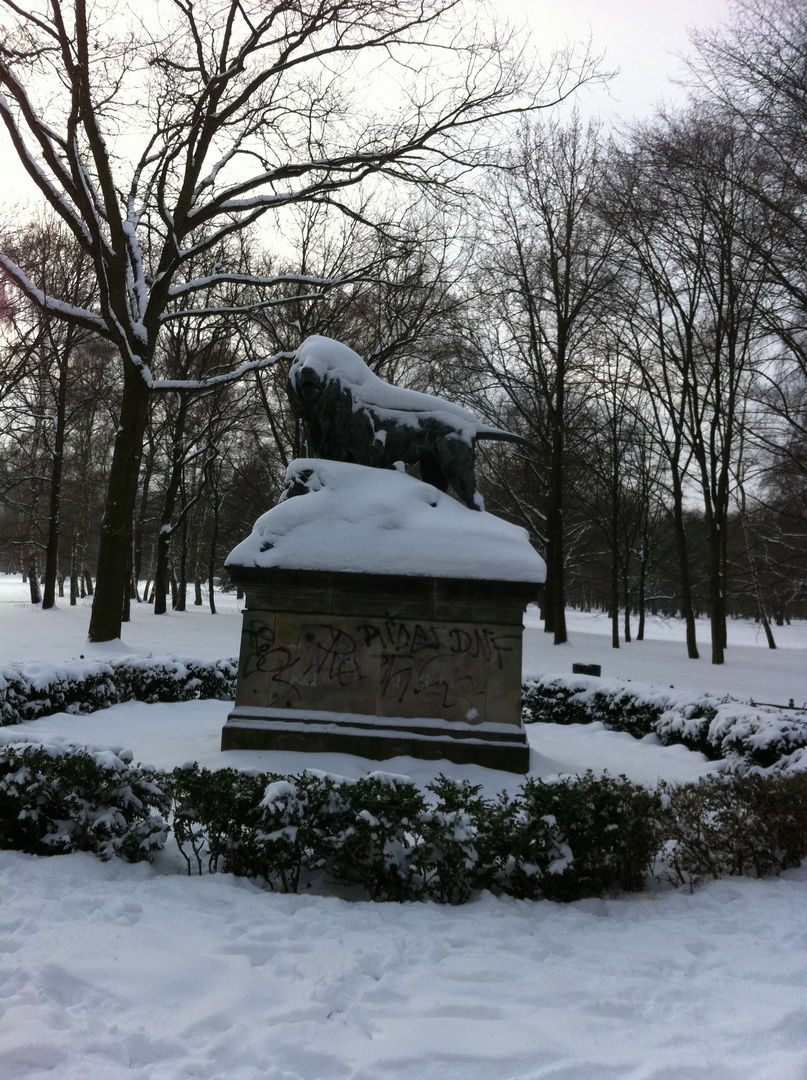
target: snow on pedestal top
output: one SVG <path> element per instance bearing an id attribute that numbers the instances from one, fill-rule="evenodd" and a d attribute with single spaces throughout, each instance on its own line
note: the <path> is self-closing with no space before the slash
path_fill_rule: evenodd
<path id="1" fill-rule="evenodd" d="M 482 579 L 539 583 L 545 580 L 545 563 L 531 546 L 526 531 L 484 512 L 469 509 L 434 487 L 398 471 L 380 469 L 323 459 L 299 459 L 291 463 L 286 474 L 287 488 L 278 505 L 259 518 L 251 534 L 232 551 L 225 564 L 229 568 L 278 568 L 389 575 Z"/>

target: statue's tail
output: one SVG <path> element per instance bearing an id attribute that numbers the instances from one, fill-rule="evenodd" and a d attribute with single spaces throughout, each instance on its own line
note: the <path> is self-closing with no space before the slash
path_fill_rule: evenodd
<path id="1" fill-rule="evenodd" d="M 534 450 L 536 446 L 527 439 L 520 435 L 499 429 L 487 428 L 481 428 L 475 436 L 475 440 L 505 441 L 520 444 Z"/>

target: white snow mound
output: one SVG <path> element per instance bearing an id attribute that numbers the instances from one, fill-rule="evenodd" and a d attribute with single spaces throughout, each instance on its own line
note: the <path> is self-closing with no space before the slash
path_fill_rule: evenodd
<path id="1" fill-rule="evenodd" d="M 226 567 L 302 569 L 372 574 L 481 579 L 541 583 L 545 578 L 545 564 L 530 544 L 527 532 L 488 513 L 469 509 L 436 488 L 401 472 L 321 459 L 299 459 L 291 463 L 286 474 L 287 490 L 278 505 L 258 519 L 251 535 L 230 552 Z M 288 488 L 304 489 L 306 493 L 289 497 Z"/>

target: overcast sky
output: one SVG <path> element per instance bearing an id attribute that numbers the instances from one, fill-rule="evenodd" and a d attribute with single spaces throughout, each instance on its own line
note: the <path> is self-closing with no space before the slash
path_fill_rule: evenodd
<path id="1" fill-rule="evenodd" d="M 681 72 L 682 64 L 675 54 L 688 51 L 687 28 L 693 25 L 704 28 L 714 25 L 728 14 L 728 0 L 498 0 L 496 7 L 506 11 L 516 26 L 528 20 L 535 43 L 544 51 L 567 39 L 584 41 L 591 34 L 596 52 L 605 52 L 605 66 L 610 69 L 619 68 L 621 73 L 610 83 L 610 93 L 600 87 L 583 93 L 581 104 L 585 111 L 601 112 L 604 117 L 617 117 L 626 120 L 647 115 L 659 99 L 672 100 L 683 93 L 669 81 Z"/>

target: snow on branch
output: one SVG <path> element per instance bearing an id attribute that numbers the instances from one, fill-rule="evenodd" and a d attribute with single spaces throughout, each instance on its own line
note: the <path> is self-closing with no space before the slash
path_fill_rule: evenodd
<path id="1" fill-rule="evenodd" d="M 205 378 L 193 380 L 153 380 L 152 389 L 157 392 L 200 392 L 227 385 L 239 380 L 249 373 L 262 370 L 284 359 L 292 360 L 295 354 L 291 352 L 280 352 L 243 365 L 233 371 Z"/>
<path id="2" fill-rule="evenodd" d="M 320 300 L 324 295 L 323 291 L 271 298 L 263 301 L 240 305 L 212 306 L 194 309 L 185 309 L 168 312 L 162 315 L 160 319 L 161 325 L 182 319 L 216 317 L 224 315 L 243 315 L 294 302 L 302 302 Z"/>
<path id="3" fill-rule="evenodd" d="M 105 322 L 99 315 L 46 294 L 32 282 L 21 268 L 4 253 L 0 252 L 0 267 L 6 274 L 9 280 L 14 284 L 39 308 L 63 320 L 79 324 L 85 328 L 93 331 L 106 338 L 110 337 L 109 330 Z"/>
<path id="4" fill-rule="evenodd" d="M 90 234 L 84 223 L 64 196 L 39 165 L 30 151 L 12 111 L 8 98 L 0 91 L 0 116 L 8 132 L 17 155 L 26 171 L 54 209 L 70 228 L 84 246 L 88 247 L 91 242 Z M 0 77 L 13 91 L 14 97 L 41 147 L 43 156 L 58 182 L 70 198 L 75 198 L 75 188 L 71 176 L 53 150 L 52 141 L 62 145 L 57 135 L 44 124 L 40 122 L 28 100 L 24 90 L 5 65 L 0 64 Z"/>
<path id="5" fill-rule="evenodd" d="M 354 279 L 342 277 L 337 279 L 290 273 L 269 277 L 233 272 L 221 272 L 174 286 L 167 291 L 170 299 L 176 299 L 189 293 L 226 283 L 239 284 L 265 288 L 288 284 L 300 284 L 313 287 L 327 288 Z M 296 296 L 288 299 L 301 299 Z"/>

